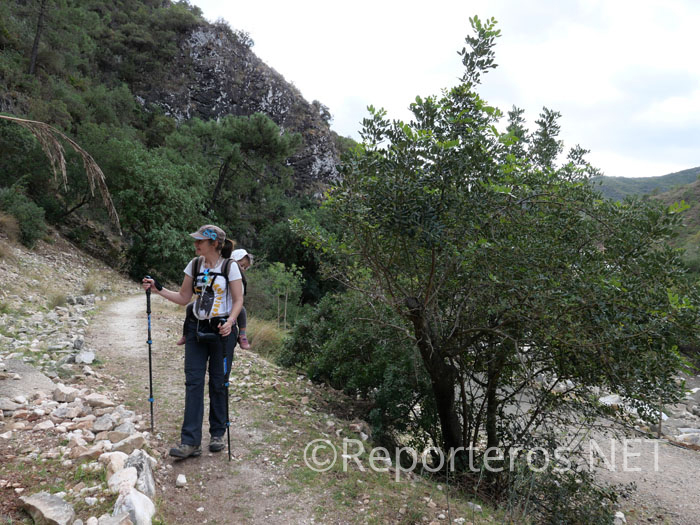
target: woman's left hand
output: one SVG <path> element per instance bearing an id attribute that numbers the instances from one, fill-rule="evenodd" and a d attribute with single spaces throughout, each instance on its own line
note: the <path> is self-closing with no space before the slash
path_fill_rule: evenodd
<path id="1" fill-rule="evenodd" d="M 224 337 L 230 335 L 232 331 L 232 323 L 227 322 L 219 324 L 219 334 Z"/>

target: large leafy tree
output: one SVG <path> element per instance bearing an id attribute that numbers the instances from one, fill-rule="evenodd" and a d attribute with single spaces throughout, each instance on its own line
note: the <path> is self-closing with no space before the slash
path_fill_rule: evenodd
<path id="1" fill-rule="evenodd" d="M 363 124 L 362 142 L 344 162 L 342 183 L 333 189 L 326 204 L 344 230 L 334 235 L 309 227 L 305 234 L 334 256 L 332 272 L 372 302 L 389 304 L 406 325 L 430 381 L 442 433 L 433 439 L 448 450 L 463 447 L 553 447 L 561 443 L 561 431 L 574 422 L 591 422 L 606 412 L 593 394 L 600 387 L 622 394 L 638 407 L 642 415 L 653 416 L 651 408 L 678 398 L 679 388 L 673 377 L 683 365 L 676 346 L 681 339 L 693 336 L 691 328 L 697 317 L 698 294 L 683 272 L 678 254 L 664 244 L 678 220 L 678 209 L 638 200 L 614 203 L 603 200 L 587 180 L 597 172 L 584 160 L 585 151 L 576 146 L 563 157 L 556 112 L 544 109 L 532 133 L 526 127 L 521 109 L 513 108 L 504 126 L 501 111 L 491 106 L 476 92 L 484 73 L 495 67 L 493 48 L 499 33 L 493 20 L 483 22 L 475 17 L 471 22 L 476 35 L 468 37 L 461 54 L 465 72 L 461 82 L 438 97 L 417 98 L 411 106 L 413 118 L 409 123 L 388 119 L 384 111 L 372 109 Z"/>

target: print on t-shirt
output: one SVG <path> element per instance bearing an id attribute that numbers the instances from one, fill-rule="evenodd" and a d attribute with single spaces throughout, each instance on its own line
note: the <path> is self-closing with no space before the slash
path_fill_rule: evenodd
<path id="1" fill-rule="evenodd" d="M 215 317 L 226 317 L 232 308 L 232 299 L 227 288 L 227 281 L 226 277 L 220 274 L 215 276 L 213 274 L 221 272 L 223 268 L 223 262 L 210 269 L 206 269 L 195 277 L 195 286 L 194 292 L 197 296 L 194 305 L 194 315 L 199 319 L 205 319 Z M 229 265 L 229 282 L 241 279 L 240 271 L 237 265 L 234 263 Z M 185 270 L 186 275 L 192 276 L 193 266 L 192 260 Z"/>

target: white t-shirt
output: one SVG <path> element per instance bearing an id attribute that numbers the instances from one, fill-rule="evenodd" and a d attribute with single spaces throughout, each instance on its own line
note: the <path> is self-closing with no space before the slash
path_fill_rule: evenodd
<path id="1" fill-rule="evenodd" d="M 211 274 L 221 274 L 225 260 L 224 258 L 216 267 L 210 269 L 204 268 L 203 260 L 200 264 L 197 277 L 193 275 L 193 261 L 191 260 L 183 273 L 195 279 L 195 293 L 196 297 L 193 312 L 198 319 L 207 319 L 226 316 L 231 312 L 233 299 L 231 295 L 226 288 L 226 278 L 222 275 L 213 276 L 213 282 Z M 229 284 L 233 281 L 242 279 L 239 267 L 232 259 L 229 266 L 228 280 Z"/>

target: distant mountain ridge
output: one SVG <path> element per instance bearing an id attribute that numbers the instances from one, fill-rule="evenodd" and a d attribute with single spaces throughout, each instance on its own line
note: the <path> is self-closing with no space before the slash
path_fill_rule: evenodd
<path id="1" fill-rule="evenodd" d="M 604 197 L 614 200 L 622 200 L 628 195 L 638 195 L 657 194 L 669 191 L 677 187 L 687 185 L 696 181 L 700 175 L 700 167 L 696 167 L 673 173 L 655 177 L 615 177 L 605 176 L 595 177 L 591 180 L 602 193 Z"/>

